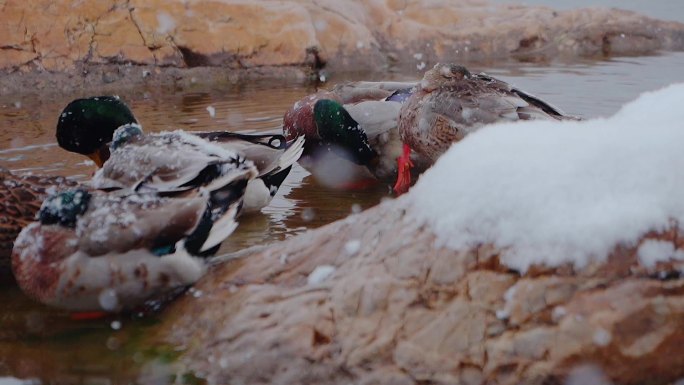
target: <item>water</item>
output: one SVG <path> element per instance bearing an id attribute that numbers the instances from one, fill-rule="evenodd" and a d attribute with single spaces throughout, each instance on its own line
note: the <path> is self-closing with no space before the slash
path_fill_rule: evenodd
<path id="1" fill-rule="evenodd" d="M 518 4 L 534 6 L 542 5 L 551 7 L 560 10 L 565 10 L 588 7 L 604 7 L 619 8 L 638 12 L 657 19 L 677 21 L 684 22 L 684 3 L 680 0 L 660 0 L 656 1 L 650 0 L 633 0 L 629 1 L 621 0 L 576 0 L 563 2 L 550 0 L 523 0 L 519 1 L 505 0 L 493 0 L 492 3 L 505 4 Z"/>
<path id="2" fill-rule="evenodd" d="M 4 287 L 0 292 L 0 385 L 27 383 L 115 384 L 136 382 L 165 384 L 174 381 L 176 373 L 183 376 L 177 383 L 196 383 L 197 379 L 174 361 L 180 348 L 162 345 L 155 338 L 156 316 L 112 316 L 103 320 L 73 321 L 68 313 L 38 305 L 25 298 L 15 287 Z M 581 60 L 570 62 L 535 63 L 505 62 L 468 66 L 473 70 L 481 70 L 510 82 L 560 107 L 567 112 L 589 118 L 609 115 L 644 91 L 654 90 L 671 83 L 684 81 L 684 52 L 643 57 L 613 58 L 600 61 Z M 316 87 L 286 82 L 257 82 L 238 86 L 203 87 L 175 92 L 159 89 L 123 90 L 118 94 L 129 103 L 146 130 L 153 131 L 181 128 L 187 130 L 222 129 L 247 132 L 279 132 L 282 114 L 299 98 L 314 91 Z M 242 218 L 238 229 L 221 248 L 220 253 L 228 253 L 250 246 L 284 239 L 348 215 L 356 204 L 365 209 L 379 202 L 389 192 L 385 186 L 354 192 L 332 190 L 316 183 L 303 168 L 296 167 L 271 205 L 262 214 Z M 0 96 L 0 166 L 39 173 L 69 175 L 81 179 L 89 178 L 95 167 L 80 156 L 66 153 L 55 145 L 54 128 L 58 114 L 69 100 L 85 95 L 75 93 L 56 100 L 46 100 L 33 97 L 18 98 Z M 326 86 L 348 79 L 377 79 L 390 77 L 396 80 L 414 79 L 420 73 L 417 69 L 414 73 L 371 74 L 351 73 L 329 75 Z M 206 108 L 211 106 L 215 111 L 213 118 Z"/>

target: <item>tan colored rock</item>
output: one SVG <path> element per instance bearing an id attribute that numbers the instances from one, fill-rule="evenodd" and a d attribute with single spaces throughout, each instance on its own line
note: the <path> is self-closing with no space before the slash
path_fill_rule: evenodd
<path id="1" fill-rule="evenodd" d="M 2 3 L 0 30 L 0 70 L 72 70 L 81 64 L 118 64 L 159 65 L 179 67 L 219 66 L 237 69 L 264 66 L 319 66 L 325 63 L 332 68 L 363 68 L 374 69 L 397 64 L 414 67 L 424 61 L 428 65 L 438 60 L 460 61 L 496 57 L 551 57 L 557 55 L 579 55 L 645 53 L 660 49 L 684 49 L 684 24 L 658 21 L 627 11 L 596 9 L 557 12 L 545 7 L 494 6 L 483 0 L 425 0 L 408 2 L 393 0 L 348 1 L 322 0 L 312 2 L 303 0 L 267 1 L 226 0 L 222 1 L 147 0 L 80 2 L 65 0 L 7 0 Z"/>
<path id="2" fill-rule="evenodd" d="M 216 384 L 346 384 L 350 383 L 371 384 L 526 384 L 561 383 L 571 373 L 579 376 L 588 364 L 595 365 L 605 377 L 619 384 L 666 384 L 684 376 L 684 279 L 657 279 L 682 267 L 664 262 L 649 270 L 638 264 L 634 248 L 618 247 L 605 264 L 595 263 L 577 271 L 570 266 L 555 268 L 535 266 L 523 275 L 500 266 L 496 251 L 487 245 L 471 250 L 456 251 L 434 247 L 434 237 L 427 228 L 415 225 L 406 199 L 398 199 L 332 224 L 273 245 L 244 251 L 241 258 L 216 266 L 195 288 L 202 293 L 201 297 L 186 296 L 167 309 L 160 334 L 168 342 L 186 347 L 182 360 L 188 369 Z M 334 272 L 321 282 L 309 282 L 310 274 L 320 265 L 335 266 Z M 669 232 L 648 234 L 648 238 L 668 239 L 681 248 L 681 233 L 675 225 Z"/>

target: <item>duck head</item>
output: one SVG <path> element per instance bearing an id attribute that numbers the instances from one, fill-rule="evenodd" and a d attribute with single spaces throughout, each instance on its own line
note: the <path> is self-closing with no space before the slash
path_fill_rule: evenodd
<path id="1" fill-rule="evenodd" d="M 450 64 L 438 63 L 431 69 L 426 72 L 420 84 L 422 89 L 427 92 L 430 92 L 441 87 L 454 85 L 462 81 L 462 80 L 471 78 L 471 74 L 465 67 L 454 64 Z"/>
<path id="2" fill-rule="evenodd" d="M 89 156 L 100 168 L 109 157 L 109 149 L 108 144 L 112 139 L 115 130 L 120 126 L 133 123 L 138 123 L 128 106 L 116 96 L 100 96 L 74 100 L 65 107 L 58 120 L 56 134 L 59 146 L 68 151 L 78 153 Z"/>
<path id="3" fill-rule="evenodd" d="M 360 165 L 369 165 L 376 159 L 378 155 L 376 151 L 371 148 L 366 133 L 341 104 L 334 100 L 326 99 L 321 99 L 316 102 L 314 106 L 314 119 L 318 132 L 324 145 L 342 157 Z"/>

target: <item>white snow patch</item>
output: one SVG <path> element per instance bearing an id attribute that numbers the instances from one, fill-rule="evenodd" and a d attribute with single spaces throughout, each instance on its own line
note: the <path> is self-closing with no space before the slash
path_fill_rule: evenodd
<path id="1" fill-rule="evenodd" d="M 122 326 L 122 325 L 121 321 L 117 320 L 115 320 L 110 323 L 110 327 L 114 330 L 120 330 Z"/>
<path id="2" fill-rule="evenodd" d="M 322 20 L 316 20 L 314 23 L 314 27 L 316 31 L 320 31 L 318 32 L 324 31 L 328 28 L 328 24 L 326 21 Z"/>
<path id="3" fill-rule="evenodd" d="M 304 222 L 309 222 L 315 219 L 316 215 L 315 210 L 311 208 L 308 207 L 303 209 L 300 215 L 301 215 L 302 220 L 306 221 Z"/>
<path id="4" fill-rule="evenodd" d="M 158 24 L 157 31 L 160 34 L 165 34 L 174 30 L 176 26 L 175 19 L 169 14 L 165 12 L 158 12 L 157 15 L 157 20 Z"/>
<path id="5" fill-rule="evenodd" d="M 517 284 L 515 284 L 507 289 L 507 290 L 504 294 L 504 301 L 505 301 L 503 309 L 496 310 L 496 317 L 499 319 L 504 320 L 509 318 L 513 307 L 512 301 L 518 289 Z"/>
<path id="6" fill-rule="evenodd" d="M 91 160 L 87 159 L 75 164 L 77 166 L 94 166 L 95 164 L 96 163 Z"/>
<path id="7" fill-rule="evenodd" d="M 362 207 L 360 204 L 356 203 L 354 203 L 351 207 L 351 211 L 353 214 L 357 214 L 361 212 L 362 211 Z"/>
<path id="8" fill-rule="evenodd" d="M 352 256 L 358 253 L 361 247 L 361 241 L 357 239 L 355 239 L 349 241 L 345 243 L 344 248 L 347 255 L 348 256 Z"/>
<path id="9" fill-rule="evenodd" d="M 643 95 L 610 118 L 578 122 L 539 121 L 491 125 L 473 133 L 447 151 L 432 169 L 425 173 L 407 197 L 413 204 L 413 211 L 418 220 L 430 225 L 436 234 L 438 245 L 460 250 L 482 244 L 492 244 L 502 250 L 501 262 L 524 273 L 531 264 L 558 265 L 569 262 L 580 268 L 592 260 L 603 261 L 616 244 L 634 245 L 642 235 L 651 230 L 665 230 L 671 221 L 684 222 L 684 179 L 671 171 L 684 168 L 683 131 L 684 110 L 680 105 L 684 95 L 684 83 Z"/>
<path id="10" fill-rule="evenodd" d="M 98 297 L 99 304 L 103 310 L 110 311 L 114 311 L 118 309 L 119 305 L 119 301 L 118 296 L 115 290 L 110 288 L 108 288 L 101 291 Z"/>
<path id="11" fill-rule="evenodd" d="M 212 106 L 207 106 L 206 109 L 208 112 L 211 118 L 214 118 L 216 115 L 216 111 L 214 107 Z"/>
<path id="12" fill-rule="evenodd" d="M 555 323 L 559 321 L 567 314 L 567 310 L 562 306 L 556 306 L 552 311 L 552 319 Z"/>
<path id="13" fill-rule="evenodd" d="M 321 283 L 327 279 L 336 269 L 336 267 L 331 265 L 319 265 L 308 275 L 307 280 L 308 285 L 316 285 Z"/>
<path id="14" fill-rule="evenodd" d="M 610 332 L 602 328 L 598 328 L 594 333 L 593 336 L 593 340 L 596 345 L 601 346 L 601 347 L 606 346 L 611 342 L 612 338 L 612 336 Z"/>
<path id="15" fill-rule="evenodd" d="M 670 260 L 684 260 L 684 251 L 680 250 L 675 250 L 675 245 L 671 242 L 653 239 L 649 239 L 642 242 L 637 251 L 637 255 L 640 263 L 647 268 L 653 268 L 659 262 L 666 262 Z"/>
<path id="16" fill-rule="evenodd" d="M 565 380 L 565 385 L 608 385 L 612 384 L 601 369 L 597 366 L 593 364 L 584 364 L 572 369 Z"/>

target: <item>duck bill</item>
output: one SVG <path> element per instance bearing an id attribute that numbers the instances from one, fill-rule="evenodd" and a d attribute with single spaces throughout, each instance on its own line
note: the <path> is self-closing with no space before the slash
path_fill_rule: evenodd
<path id="1" fill-rule="evenodd" d="M 104 163 L 109 157 L 109 150 L 107 146 L 102 146 L 97 150 L 92 153 L 87 155 L 92 161 L 94 161 L 98 168 L 102 168 Z"/>

